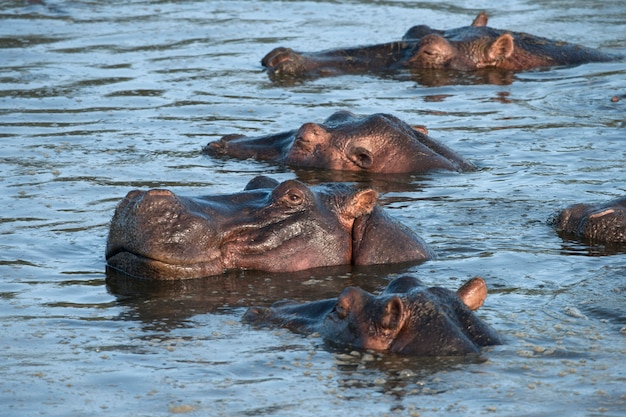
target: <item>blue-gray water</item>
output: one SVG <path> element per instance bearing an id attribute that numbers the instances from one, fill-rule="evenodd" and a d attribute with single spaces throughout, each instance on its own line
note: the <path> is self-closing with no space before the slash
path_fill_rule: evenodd
<path id="1" fill-rule="evenodd" d="M 529 32 L 609 50 L 626 50 L 626 7 L 619 1 L 412 2 L 408 1 L 279 2 L 267 1 L 158 2 L 157 1 L 57 2 L 30 5 L 22 1 L 0 1 L 0 389 L 4 414 L 15 416 L 165 416 L 174 414 L 239 416 L 396 415 L 587 415 L 626 415 L 626 255 L 562 240 L 545 221 L 558 209 L 575 202 L 606 200 L 626 194 L 626 66 L 623 61 L 517 74 L 509 85 L 455 85 L 426 87 L 413 80 L 358 76 L 327 78 L 289 86 L 274 86 L 260 68 L 260 58 L 277 45 L 308 51 L 397 40 L 410 26 L 423 22 L 439 29 L 467 25 L 480 10 L 489 12 L 491 26 Z M 271 302 L 287 296 L 303 300 L 331 296 L 349 284 L 373 290 L 385 286 L 385 271 L 345 271 L 287 276 L 248 273 L 151 288 L 106 287 L 104 252 L 108 223 L 117 202 L 132 188 L 166 187 L 185 195 L 239 191 L 252 176 L 263 173 L 281 180 L 297 177 L 311 183 L 332 178 L 318 173 L 298 172 L 264 163 L 201 157 L 201 146 L 228 133 L 266 134 L 294 128 L 307 121 L 321 121 L 339 108 L 361 113 L 390 112 L 410 123 L 427 125 L 431 134 L 481 167 L 475 173 L 437 173 L 395 181 L 374 181 L 387 208 L 432 244 L 440 258 L 409 270 L 429 284 L 455 288 L 472 275 L 484 276 L 492 292 L 479 314 L 502 335 L 507 344 L 484 351 L 481 361 L 423 361 L 385 355 L 353 355 L 328 349 L 319 338 L 251 328 L 239 322 L 246 304 Z"/>

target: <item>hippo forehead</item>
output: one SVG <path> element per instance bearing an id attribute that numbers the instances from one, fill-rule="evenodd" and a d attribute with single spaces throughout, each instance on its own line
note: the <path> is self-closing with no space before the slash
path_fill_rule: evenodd
<path id="1" fill-rule="evenodd" d="M 333 134 L 333 140 L 337 142 L 347 141 L 362 138 L 384 138 L 387 140 L 416 140 L 415 131 L 408 125 L 393 115 L 380 113 L 375 114 L 358 116 L 347 112 L 337 112 L 325 121 L 324 124 Z M 386 141 L 381 141 L 379 145 L 384 145 Z M 377 145 L 375 141 L 372 145 Z"/>
<path id="2" fill-rule="evenodd" d="M 484 38 L 489 38 L 494 39 L 501 35 L 504 31 L 485 26 L 478 27 L 472 26 L 466 26 L 468 27 L 463 27 L 447 30 L 442 34 L 443 37 L 452 42 L 471 42 L 477 39 Z"/>
<path id="3" fill-rule="evenodd" d="M 297 180 L 287 180 L 271 188 L 255 188 L 238 193 L 213 196 L 197 197 L 182 197 L 197 203 L 189 207 L 192 211 L 203 212 L 211 216 L 217 216 L 222 218 L 226 216 L 235 216 L 243 211 L 259 209 L 263 207 L 283 211 L 286 217 L 297 212 L 310 211 L 321 211 L 325 213 L 331 212 L 336 213 L 344 206 L 351 195 L 355 192 L 355 188 L 347 184 L 341 183 L 323 184 L 310 187 Z M 294 204 L 292 209 L 285 210 L 285 203 L 296 203 L 299 198 L 302 204 Z M 266 218 L 267 223 L 275 223 L 278 219 Z M 256 177 L 251 182 L 256 181 Z"/>
<path id="4" fill-rule="evenodd" d="M 392 297 L 397 296 L 409 310 L 415 313 L 433 312 L 441 308 L 446 310 L 455 303 L 460 301 L 454 292 L 440 287 L 426 287 L 419 279 L 409 276 L 403 276 L 393 280 L 380 295 L 375 295 L 367 291 L 354 287 L 349 287 L 343 291 L 339 298 L 344 297 L 355 298 L 353 294 L 358 294 L 361 301 L 352 306 L 358 308 L 365 308 L 371 313 L 375 311 L 377 307 L 385 305 L 388 300 Z"/>
<path id="5" fill-rule="evenodd" d="M 390 114 L 378 113 L 367 115 L 357 115 L 348 111 L 338 111 L 325 120 L 324 125 L 332 129 L 337 129 L 347 125 L 356 129 L 362 128 L 364 129 L 373 126 L 394 126 L 399 125 L 403 127 L 409 127 L 405 123 L 396 117 Z"/>

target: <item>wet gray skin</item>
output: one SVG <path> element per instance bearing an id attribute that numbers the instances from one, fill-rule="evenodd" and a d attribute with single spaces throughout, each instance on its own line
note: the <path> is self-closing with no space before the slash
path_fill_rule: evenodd
<path id="1" fill-rule="evenodd" d="M 573 205 L 563 210 L 551 221 L 559 232 L 592 241 L 619 244 L 626 244 L 626 197 L 624 197 L 607 202 L 595 204 L 586 204 L 582 203 Z"/>
<path id="2" fill-rule="evenodd" d="M 273 272 L 288 272 L 318 267 L 348 264 L 361 265 L 425 261 L 433 256 L 431 249 L 414 233 L 387 215 L 377 204 L 378 194 L 372 189 L 357 190 L 344 184 L 310 187 L 296 180 L 289 180 L 281 183 L 266 177 L 257 177 L 251 181 L 243 192 L 225 195 L 198 197 L 194 198 L 178 196 L 167 190 L 131 191 L 118 205 L 112 220 L 106 250 L 107 265 L 130 275 L 148 279 L 179 279 L 218 275 L 229 269 L 251 269 Z"/>
<path id="3" fill-rule="evenodd" d="M 248 309 L 243 320 L 249 323 L 285 327 L 300 333 L 318 333 L 327 341 L 334 345 L 420 356 L 452 356 L 476 353 L 484 346 L 500 344 L 500 339 L 492 329 L 471 312 L 482 305 L 487 295 L 487 289 L 484 279 L 476 277 L 469 281 L 456 292 L 439 287 L 426 287 L 415 277 L 403 276 L 393 280 L 381 294 L 377 296 L 356 287 L 348 287 L 336 298 L 306 303 L 283 301 L 275 303 L 270 308 L 256 307 Z"/>
<path id="4" fill-rule="evenodd" d="M 300 53 L 289 48 L 279 47 L 269 52 L 261 61 L 271 77 L 296 77 L 300 76 L 313 77 L 350 73 L 385 72 L 406 69 L 446 69 L 462 71 L 473 71 L 488 68 L 512 71 L 519 71 L 542 67 L 611 61 L 622 57 L 582 46 L 561 41 L 557 41 L 519 32 L 515 32 L 487 27 L 488 16 L 481 12 L 469 26 L 446 30 L 433 29 L 425 25 L 415 26 L 408 30 L 400 41 L 362 47 L 329 50 L 309 53 Z"/>
<path id="5" fill-rule="evenodd" d="M 347 111 L 337 111 L 321 124 L 313 123 L 305 123 L 298 129 L 285 132 L 257 137 L 249 137 L 241 135 L 229 135 L 208 144 L 204 149 L 204 153 L 211 155 L 227 155 L 243 159 L 252 158 L 262 160 L 269 160 L 288 165 L 336 170 L 391 174 L 424 172 L 434 170 L 471 171 L 475 170 L 474 165 L 444 145 L 429 137 L 424 127 L 411 127 L 396 117 L 388 114 L 356 115 Z"/>

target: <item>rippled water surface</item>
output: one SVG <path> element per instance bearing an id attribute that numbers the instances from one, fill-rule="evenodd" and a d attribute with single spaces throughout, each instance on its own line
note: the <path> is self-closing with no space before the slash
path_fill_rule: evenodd
<path id="1" fill-rule="evenodd" d="M 414 77 L 341 76 L 287 85 L 274 85 L 260 68 L 260 59 L 275 46 L 288 46 L 307 51 L 396 40 L 411 26 L 423 22 L 439 29 L 467 25 L 481 9 L 491 14 L 491 26 L 529 32 L 622 53 L 626 48 L 626 7 L 619 1 L 414 2 L 410 1 L 281 2 L 263 1 L 160 2 L 0 1 L 0 326 L 0 401 L 9 416 L 118 415 L 122 416 L 209 415 L 474 415 L 626 415 L 626 254 L 560 238 L 545 221 L 559 208 L 580 201 L 603 201 L 626 194 L 626 66 L 622 61 L 516 74 L 504 85 L 463 82 L 430 86 Z M 309 183 L 336 180 L 367 182 L 381 191 L 383 205 L 432 244 L 440 258 L 409 270 L 429 284 L 455 288 L 474 274 L 486 277 L 491 293 L 479 314 L 501 334 L 507 343 L 484 351 L 479 360 L 426 360 L 331 350 L 318 338 L 252 328 L 239 322 L 245 307 L 287 297 L 305 300 L 336 295 L 343 287 L 354 284 L 373 291 L 383 287 L 391 275 L 408 271 L 346 268 L 288 275 L 250 273 L 145 287 L 111 276 L 106 284 L 104 252 L 109 220 L 118 201 L 132 188 L 165 187 L 186 195 L 234 192 L 260 172 L 279 179 L 298 178 Z M 480 166 L 479 171 L 381 179 L 297 171 L 260 162 L 209 158 L 200 154 L 201 146 L 228 133 L 271 133 L 294 128 L 307 121 L 322 121 L 338 108 L 360 113 L 389 112 L 410 123 L 427 125 L 431 134 Z"/>

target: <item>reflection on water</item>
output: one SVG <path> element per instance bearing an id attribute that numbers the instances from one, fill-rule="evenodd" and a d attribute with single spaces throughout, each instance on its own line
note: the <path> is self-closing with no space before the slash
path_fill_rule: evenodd
<path id="1" fill-rule="evenodd" d="M 176 318 L 183 320 L 198 314 L 214 313 L 240 307 L 259 305 L 269 305 L 278 300 L 288 299 L 302 301 L 331 298 L 336 297 L 346 286 L 359 286 L 369 291 L 375 291 L 385 286 L 388 281 L 386 274 L 402 272 L 401 266 L 375 266 L 368 269 L 348 266 L 322 268 L 286 274 L 271 274 L 253 271 L 231 271 L 218 276 L 178 281 L 157 281 L 143 280 L 128 276 L 111 268 L 107 268 L 107 289 L 129 308 L 128 314 L 135 320 L 140 319 L 148 324 L 158 318 Z"/>
<path id="2" fill-rule="evenodd" d="M 402 36 L 404 29 L 423 22 L 435 27 L 463 26 L 481 9 L 487 9 L 494 25 L 605 49 L 626 50 L 624 27 L 626 11 L 619 2 L 599 6 L 586 2 L 551 2 L 475 3 L 471 8 L 441 2 L 137 2 L 9 1 L 0 9 L 0 173 L 0 249 L 0 322 L 4 330 L 0 367 L 4 375 L 0 399 L 12 416 L 106 414 L 117 415 L 315 415 L 358 411 L 362 415 L 407 414 L 588 415 L 618 416 L 626 409 L 623 384 L 626 255 L 623 249 L 593 245 L 557 235 L 546 219 L 558 209 L 577 202 L 600 202 L 625 195 L 624 100 L 626 69 L 622 61 L 510 74 L 459 74 L 439 73 L 333 77 L 280 86 L 272 83 L 259 65 L 261 57 L 276 46 L 290 44 L 309 50 L 374 43 Z M 280 275 L 249 271 L 177 283 L 148 283 L 105 271 L 104 249 L 113 208 L 132 188 L 168 188 L 182 195 L 226 194 L 241 189 L 258 174 L 313 183 L 346 181 L 379 189 L 384 207 L 428 241 L 438 253 L 438 259 L 405 269 L 343 267 Z M 427 361 L 368 352 L 337 351 L 318 338 L 253 328 L 239 322 L 247 304 L 266 305 L 284 297 L 302 301 L 332 297 L 349 284 L 377 292 L 395 275 L 409 272 L 428 284 L 456 288 L 474 274 L 485 277 L 491 292 L 479 315 L 502 335 L 507 344 L 486 350 L 477 358 Z M 262 162 L 212 158 L 200 154 L 203 145 L 231 132 L 255 135 L 326 118 L 340 108 L 363 114 L 388 112 L 412 124 L 427 125 L 431 135 L 479 166 L 478 172 L 399 176 L 383 176 L 291 169 Z"/>

